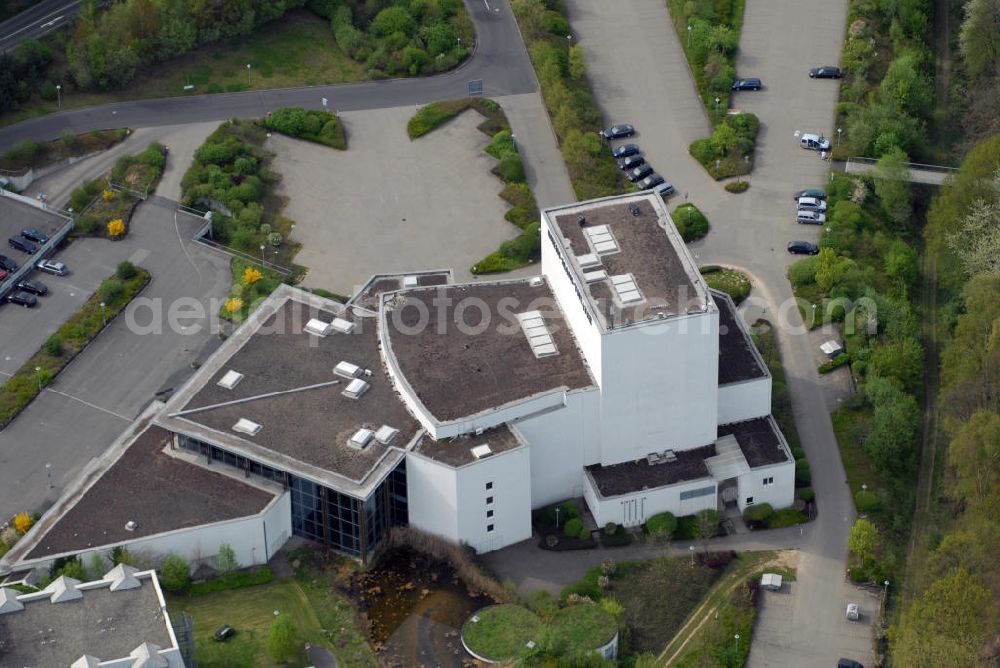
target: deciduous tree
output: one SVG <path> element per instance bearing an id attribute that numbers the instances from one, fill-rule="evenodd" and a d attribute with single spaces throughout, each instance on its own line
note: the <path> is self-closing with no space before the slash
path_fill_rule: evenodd
<path id="1" fill-rule="evenodd" d="M 851 530 L 848 541 L 848 546 L 850 551 L 858 556 L 859 561 L 859 565 L 864 563 L 865 559 L 873 552 L 877 544 L 877 529 L 873 523 L 865 519 L 857 519 L 854 524 Z"/>

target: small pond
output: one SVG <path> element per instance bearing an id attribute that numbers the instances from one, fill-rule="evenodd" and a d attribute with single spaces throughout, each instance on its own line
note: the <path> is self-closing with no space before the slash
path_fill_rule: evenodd
<path id="1" fill-rule="evenodd" d="M 394 668 L 440 667 L 446 668 L 481 665 L 467 654 L 462 646 L 460 634 L 462 625 L 474 611 L 496 602 L 490 596 L 470 591 L 450 566 L 407 548 L 395 548 L 386 553 L 372 570 L 357 575 L 352 584 L 352 596 L 371 625 L 372 642 L 383 665 Z"/>

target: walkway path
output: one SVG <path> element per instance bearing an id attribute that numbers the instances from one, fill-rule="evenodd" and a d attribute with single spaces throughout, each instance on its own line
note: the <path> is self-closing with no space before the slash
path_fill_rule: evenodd
<path id="1" fill-rule="evenodd" d="M 957 172 L 956 168 L 944 166 L 909 163 L 908 180 L 912 183 L 935 185 L 941 185 L 946 177 Z M 846 173 L 863 175 L 875 173 L 877 161 L 870 158 L 850 157 L 843 168 Z"/>
<path id="2" fill-rule="evenodd" d="M 358 110 L 412 105 L 467 96 L 469 80 L 483 80 L 484 96 L 492 97 L 534 92 L 537 84 L 507 0 L 494 0 L 488 4 L 481 2 L 466 2 L 476 30 L 477 45 L 475 54 L 460 68 L 435 77 L 402 79 L 327 86 L 144 100 L 98 106 L 39 117 L 0 129 L 0 154 L 25 136 L 39 140 L 56 138 L 67 126 L 78 132 L 119 127 L 144 127 L 208 121 L 219 121 L 233 117 L 260 117 L 271 109 L 283 106 L 300 106 L 320 109 L 322 98 L 328 98 L 330 110 Z"/>

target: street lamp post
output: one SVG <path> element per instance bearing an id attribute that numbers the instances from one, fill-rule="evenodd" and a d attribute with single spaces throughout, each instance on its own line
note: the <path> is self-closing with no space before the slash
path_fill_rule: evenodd
<path id="1" fill-rule="evenodd" d="M 719 109 L 720 99 L 719 97 L 716 97 L 714 101 L 715 101 L 715 109 L 717 113 Z"/>
<path id="2" fill-rule="evenodd" d="M 251 81 L 251 65 L 249 62 L 246 66 L 248 73 L 248 87 L 252 86 Z"/>
<path id="3" fill-rule="evenodd" d="M 687 36 L 688 34 L 687 45 L 688 49 L 690 49 L 691 45 L 691 39 L 692 27 L 690 23 L 687 26 Z"/>
<path id="4" fill-rule="evenodd" d="M 566 36 L 568 43 L 568 47 L 570 47 L 571 49 L 572 43 L 572 36 L 571 34 L 567 34 Z"/>
<path id="5" fill-rule="evenodd" d="M 265 245 L 261 244 L 260 246 L 261 258 L 261 263 L 262 269 L 264 268 L 265 260 L 265 254 L 264 256 L 265 249 Z"/>
<path id="6" fill-rule="evenodd" d="M 46 463 L 45 466 L 48 482 L 49 489 L 53 488 L 51 473 L 51 463 Z"/>
<path id="7" fill-rule="evenodd" d="M 42 377 L 41 373 L 42 371 L 42 367 L 36 365 L 35 370 L 36 374 L 36 378 L 38 385 L 38 392 L 40 393 L 42 390 Z"/>
<path id="8" fill-rule="evenodd" d="M 694 545 L 690 545 L 689 548 L 690 557 L 691 561 L 691 565 L 693 568 L 694 564 L 694 555 L 695 549 Z"/>
<path id="9" fill-rule="evenodd" d="M 101 302 L 100 305 L 102 317 L 103 327 L 106 327 L 107 323 L 106 318 L 106 306 L 105 302 Z"/>
<path id="10" fill-rule="evenodd" d="M 556 527 L 558 530 L 559 526 L 559 519 L 560 507 L 557 506 L 555 510 L 556 520 Z"/>
<path id="11" fill-rule="evenodd" d="M 734 635 L 735 647 L 738 654 L 739 651 L 739 641 L 740 637 L 739 633 Z"/>
<path id="12" fill-rule="evenodd" d="M 55 87 L 57 92 L 57 99 L 58 107 L 61 111 L 61 84 L 57 84 Z"/>
<path id="13" fill-rule="evenodd" d="M 885 580 L 884 583 L 883 605 L 883 610 L 885 606 L 887 598 L 887 592 L 889 584 L 890 584 L 888 580 Z"/>
<path id="14" fill-rule="evenodd" d="M 841 138 L 842 128 L 838 127 L 837 130 L 837 144 L 839 147 L 840 140 Z"/>

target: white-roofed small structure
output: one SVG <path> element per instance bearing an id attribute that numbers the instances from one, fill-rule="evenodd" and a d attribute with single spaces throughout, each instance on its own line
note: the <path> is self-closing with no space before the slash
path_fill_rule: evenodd
<path id="1" fill-rule="evenodd" d="M 735 437 L 730 434 L 717 440 L 715 444 L 716 455 L 705 459 L 705 463 L 710 473 L 715 480 L 723 480 L 740 477 L 750 472 L 750 467 Z"/>

